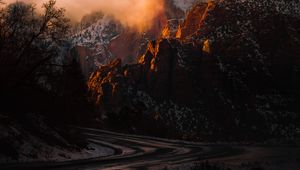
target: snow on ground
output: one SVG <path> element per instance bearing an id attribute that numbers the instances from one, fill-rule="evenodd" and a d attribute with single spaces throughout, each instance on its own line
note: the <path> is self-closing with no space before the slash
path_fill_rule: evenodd
<path id="1" fill-rule="evenodd" d="M 55 146 L 51 146 L 45 143 L 41 140 L 38 138 L 31 136 L 29 141 L 23 141 L 23 142 L 18 149 L 19 155 L 17 155 L 17 159 L 0 154 L 0 163 L 15 163 L 38 162 L 47 162 L 49 161 L 60 162 L 72 160 L 77 160 L 95 158 L 109 156 L 114 154 L 114 150 L 110 148 L 98 145 L 92 143 L 88 144 L 87 148 L 86 149 L 78 150 L 70 150 Z"/>
<path id="2" fill-rule="evenodd" d="M 0 162 L 33 162 L 46 161 L 44 162 L 50 161 L 61 162 L 71 160 L 76 160 L 94 158 L 100 157 L 109 156 L 114 154 L 114 150 L 110 148 L 97 145 L 92 143 L 88 144 L 87 148 L 86 149 L 78 150 L 70 150 L 58 147 L 52 146 L 50 146 L 44 143 L 38 139 L 34 137 L 33 136 L 33 141 L 26 141 L 22 147 L 21 148 L 20 152 L 21 152 L 20 156 L 18 160 L 6 159 L 0 159 Z M 37 156 L 32 156 L 36 152 Z"/>
<path id="3" fill-rule="evenodd" d="M 108 147 L 103 146 L 90 143 L 85 147 L 81 148 L 69 142 L 62 136 L 54 130 L 45 124 L 42 119 L 35 115 L 29 118 L 33 121 L 28 125 L 37 130 L 30 130 L 27 128 L 25 128 L 23 124 L 5 116 L 0 116 L 0 163 L 12 163 L 31 162 L 52 161 L 59 162 L 71 160 L 87 159 L 92 158 L 100 157 L 109 156 L 114 154 L 114 150 Z"/>

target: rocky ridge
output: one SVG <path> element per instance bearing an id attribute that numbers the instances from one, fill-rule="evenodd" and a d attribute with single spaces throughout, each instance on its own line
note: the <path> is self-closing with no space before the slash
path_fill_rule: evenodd
<path id="1" fill-rule="evenodd" d="M 121 60 L 115 60 L 106 66 L 102 67 L 90 77 L 88 84 L 92 99 L 96 101 L 100 114 L 109 119 L 110 115 L 121 115 L 125 117 L 133 113 L 145 115 L 154 122 L 161 122 L 168 127 L 173 127 L 180 134 L 188 134 L 188 136 L 203 136 L 211 134 L 221 133 L 227 137 L 231 137 L 226 134 L 234 134 L 243 138 L 274 136 L 293 137 L 299 132 L 299 110 L 296 105 L 299 101 L 299 48 L 299 26 L 300 20 L 297 6 L 300 4 L 293 1 L 257 1 L 229 0 L 204 3 L 200 3 L 194 6 L 177 32 L 178 37 L 165 37 L 148 43 L 147 49 L 136 64 L 122 66 Z M 131 123 L 132 129 L 138 129 L 137 124 Z"/>

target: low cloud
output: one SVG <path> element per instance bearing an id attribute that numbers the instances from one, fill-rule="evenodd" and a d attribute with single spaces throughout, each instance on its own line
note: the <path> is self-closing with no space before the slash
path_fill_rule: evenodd
<path id="1" fill-rule="evenodd" d="M 126 26 L 135 28 L 139 30 L 143 30 L 152 27 L 153 21 L 157 16 L 163 12 L 164 8 L 164 0 L 57 0 L 57 6 L 65 8 L 67 16 L 76 21 L 80 21 L 83 16 L 90 13 L 94 11 L 102 11 L 107 14 L 114 16 L 118 20 L 124 25 Z M 33 3 L 37 5 L 37 8 L 41 8 L 42 4 L 47 0 L 18 0 L 25 2 Z M 17 0 L 4 0 L 4 2 L 9 3 L 15 2 Z"/>

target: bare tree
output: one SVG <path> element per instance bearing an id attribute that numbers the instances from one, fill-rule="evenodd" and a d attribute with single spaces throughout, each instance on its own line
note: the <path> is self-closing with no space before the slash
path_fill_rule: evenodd
<path id="1" fill-rule="evenodd" d="M 62 8 L 55 8 L 56 0 L 50 0 L 42 6 L 44 10 L 42 14 L 37 13 L 34 5 L 21 2 L 17 2 L 9 5 L 0 11 L 0 80 L 8 83 L 8 85 L 21 83 L 30 77 L 33 77 L 37 81 L 39 77 L 34 76 L 37 72 L 40 76 L 42 71 L 49 67 L 49 63 L 57 61 L 59 47 L 68 34 L 69 30 L 69 20 L 64 16 L 65 10 Z"/>
<path id="2" fill-rule="evenodd" d="M 85 113 L 87 104 L 85 98 L 85 83 L 82 78 L 79 66 L 75 61 L 69 61 L 62 55 L 63 51 L 67 51 L 69 44 L 68 40 L 69 28 L 69 20 L 64 16 L 65 9 L 55 7 L 55 0 L 50 0 L 44 4 L 42 13 L 37 11 L 34 5 L 18 1 L 16 3 L 0 6 L 0 101 L 1 105 L 0 112 L 8 110 L 11 112 L 22 114 L 26 110 L 35 113 L 50 115 L 56 114 L 60 119 L 65 116 L 66 118 L 71 116 L 74 117 L 76 113 Z"/>

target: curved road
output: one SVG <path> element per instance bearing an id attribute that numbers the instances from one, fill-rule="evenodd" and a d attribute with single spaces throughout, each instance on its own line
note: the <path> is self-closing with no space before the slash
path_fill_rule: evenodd
<path id="1" fill-rule="evenodd" d="M 133 135 L 128 135 L 117 133 L 94 129 L 81 128 L 83 135 L 87 138 L 89 142 L 115 149 L 115 154 L 111 156 L 106 157 L 57 163 L 29 163 L 14 165 L 6 165 L 5 167 L 1 167 L 0 169 L 41 169 L 45 170 L 49 169 L 58 170 L 88 170 L 111 169 L 145 169 L 149 168 L 156 169 L 161 169 L 165 167 L 174 167 L 191 163 L 195 161 L 208 160 L 215 160 L 220 161 L 225 160 L 238 161 L 239 158 L 247 159 L 251 160 L 251 154 L 257 157 L 255 154 L 263 154 L 276 151 L 272 149 L 261 150 L 261 148 L 240 147 L 232 147 L 228 145 L 216 145 L 199 143 L 195 143 L 175 140 L 171 140 Z M 299 147 L 297 148 L 295 153 L 296 155 L 300 153 Z M 286 151 L 286 148 L 277 152 Z M 295 148 L 291 148 L 294 152 Z"/>

